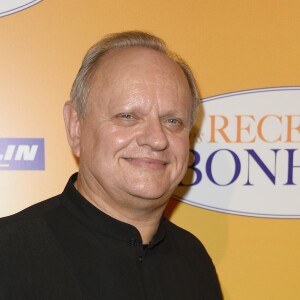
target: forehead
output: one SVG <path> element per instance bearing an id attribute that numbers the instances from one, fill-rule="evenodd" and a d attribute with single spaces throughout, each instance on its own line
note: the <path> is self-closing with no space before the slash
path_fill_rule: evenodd
<path id="1" fill-rule="evenodd" d="M 98 63 L 90 88 L 92 90 L 95 85 L 99 89 L 101 83 L 101 88 L 102 92 L 112 84 L 145 83 L 154 85 L 163 83 L 168 86 L 182 90 L 187 90 L 190 92 L 188 83 L 185 75 L 177 63 L 165 54 L 152 49 L 139 47 L 129 47 L 131 48 L 119 49 L 115 49 L 110 51 L 103 56 Z"/>

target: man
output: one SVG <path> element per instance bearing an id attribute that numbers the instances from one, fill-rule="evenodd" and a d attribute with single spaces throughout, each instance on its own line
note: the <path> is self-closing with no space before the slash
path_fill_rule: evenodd
<path id="1" fill-rule="evenodd" d="M 64 105 L 64 115 L 68 140 L 73 153 L 79 160 L 79 172 L 71 177 L 62 194 L 33 206 L 13 216 L 1 220 L 0 241 L 1 268 L 0 273 L 0 299 L 126 299 L 131 300 L 221 299 L 221 293 L 213 264 L 201 243 L 189 233 L 171 223 L 163 217 L 163 212 L 172 193 L 186 172 L 189 152 L 189 132 L 194 120 L 199 97 L 195 81 L 190 68 L 180 59 L 167 50 L 164 42 L 154 36 L 141 32 L 126 32 L 108 36 L 91 48 L 85 57 L 72 88 L 71 100 Z"/>

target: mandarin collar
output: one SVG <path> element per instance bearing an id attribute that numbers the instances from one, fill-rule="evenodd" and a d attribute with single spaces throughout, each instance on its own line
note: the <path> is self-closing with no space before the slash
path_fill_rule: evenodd
<path id="1" fill-rule="evenodd" d="M 104 213 L 93 205 L 81 195 L 75 187 L 74 184 L 77 178 L 78 173 L 74 173 L 70 178 L 61 196 L 62 202 L 65 207 L 82 223 L 88 227 L 89 229 L 102 234 L 108 237 L 131 244 L 133 243 L 142 244 L 142 239 L 140 234 L 136 227 L 118 220 Z M 165 218 L 162 217 L 157 231 L 152 240 L 148 245 L 149 249 L 160 243 L 165 238 Z"/>

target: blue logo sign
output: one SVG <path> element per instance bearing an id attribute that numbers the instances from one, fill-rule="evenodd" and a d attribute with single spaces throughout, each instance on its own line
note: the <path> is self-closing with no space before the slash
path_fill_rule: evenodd
<path id="1" fill-rule="evenodd" d="M 45 170 L 45 161 L 44 138 L 0 138 L 0 170 Z"/>

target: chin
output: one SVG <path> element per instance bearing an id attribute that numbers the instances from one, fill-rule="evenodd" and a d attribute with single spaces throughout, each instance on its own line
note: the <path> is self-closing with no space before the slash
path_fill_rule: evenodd
<path id="1" fill-rule="evenodd" d="M 162 178 L 155 178 L 155 180 L 152 178 L 135 178 L 130 179 L 123 183 L 123 191 L 127 191 L 127 193 L 137 198 L 158 200 L 159 199 L 168 199 L 172 194 L 177 185 L 174 183 L 171 185 L 169 180 L 162 180 Z"/>
<path id="2" fill-rule="evenodd" d="M 139 190 L 135 189 L 130 192 L 131 195 L 137 198 L 149 200 L 156 200 L 165 201 L 169 199 L 172 193 L 173 192 L 167 191 L 164 190 L 164 191 L 153 188 L 154 189 L 150 190 L 147 187 L 147 191 L 143 190 Z"/>

